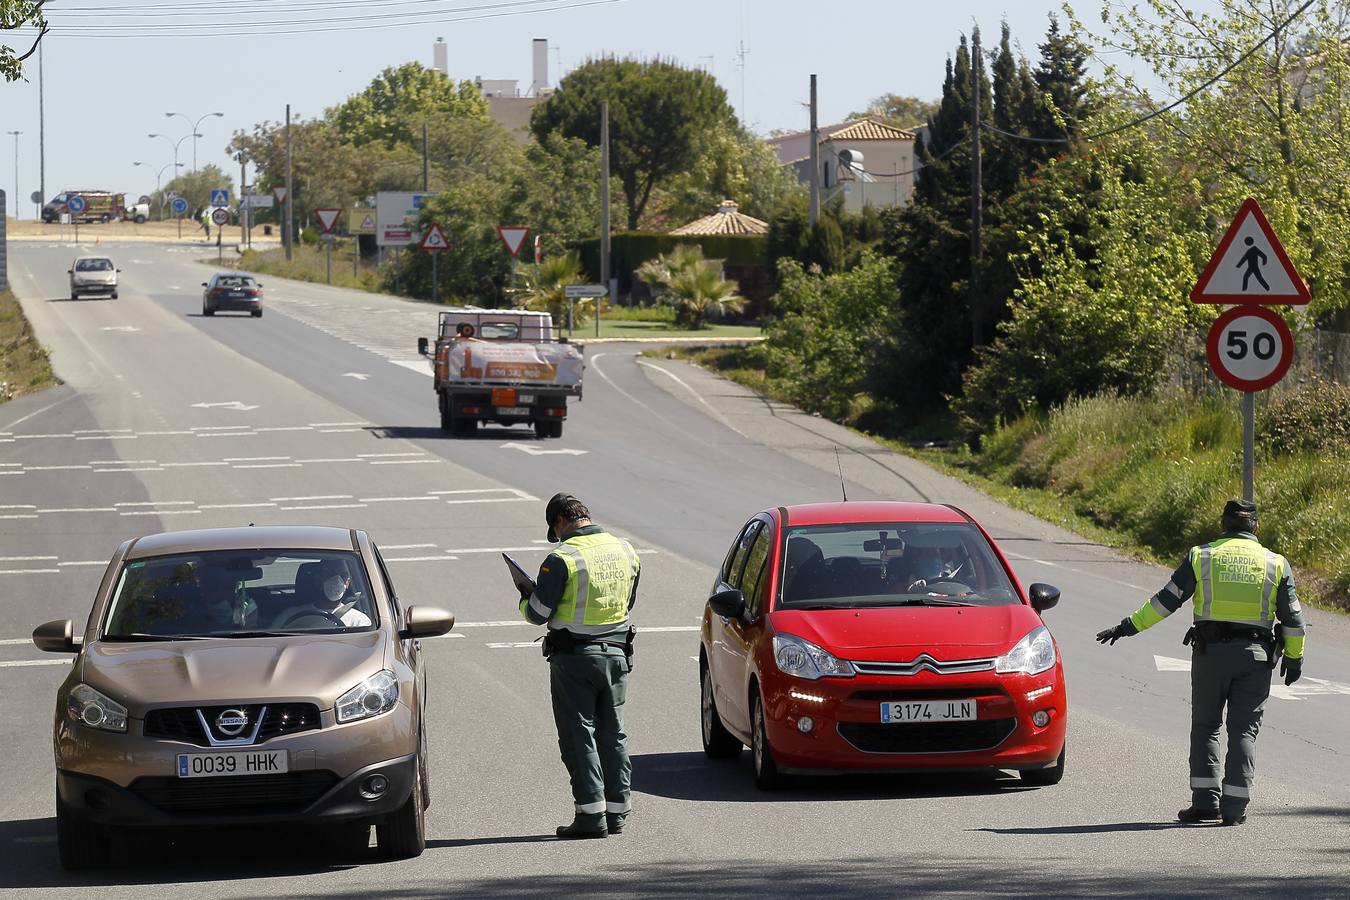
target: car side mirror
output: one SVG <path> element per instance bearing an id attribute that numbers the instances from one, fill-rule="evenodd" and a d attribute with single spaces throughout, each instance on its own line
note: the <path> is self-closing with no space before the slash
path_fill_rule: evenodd
<path id="1" fill-rule="evenodd" d="M 82 642 L 74 636 L 72 620 L 66 619 L 47 622 L 37 627 L 32 633 L 32 641 L 38 649 L 45 652 L 64 653 L 78 652 Z"/>
<path id="2" fill-rule="evenodd" d="M 207 287 L 209 286 L 208 283 L 204 282 L 200 284 L 202 285 L 200 286 Z"/>
<path id="3" fill-rule="evenodd" d="M 452 629 L 455 621 L 453 614 L 440 608 L 424 606 L 411 606 L 406 610 L 405 623 L 398 636 L 402 639 L 436 637 L 447 633 Z"/>
<path id="4" fill-rule="evenodd" d="M 256 286 L 259 289 L 261 289 L 265 286 L 261 283 L 257 283 Z"/>
<path id="5" fill-rule="evenodd" d="M 115 272 L 120 273 L 123 271 L 119 268 L 115 270 Z"/>
<path id="6" fill-rule="evenodd" d="M 428 355 L 429 341 L 427 337 L 419 337 L 417 345 L 419 355 L 424 356 Z"/>
<path id="7" fill-rule="evenodd" d="M 1056 606 L 1059 601 L 1061 594 L 1060 590 L 1054 586 L 1042 583 L 1032 583 L 1028 589 L 1032 608 L 1039 613 L 1043 612 Z"/>
<path id="8" fill-rule="evenodd" d="M 73 269 L 68 269 L 67 272 L 69 274 L 73 274 Z"/>
<path id="9" fill-rule="evenodd" d="M 728 588 L 717 592 L 709 597 L 708 604 L 715 613 L 725 618 L 740 618 L 745 610 L 745 602 L 743 593 L 740 589 Z"/>

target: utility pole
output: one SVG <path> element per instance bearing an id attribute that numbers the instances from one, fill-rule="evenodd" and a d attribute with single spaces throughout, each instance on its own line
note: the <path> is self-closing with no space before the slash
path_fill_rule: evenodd
<path id="1" fill-rule="evenodd" d="M 611 277 L 610 202 L 610 145 L 608 104 L 607 100 L 602 100 L 600 108 L 601 122 L 601 171 L 600 176 L 601 200 L 600 273 L 601 282 L 605 287 L 606 295 L 612 297 Z M 600 298 L 595 298 L 595 332 L 597 339 L 600 335 Z"/>
<path id="2" fill-rule="evenodd" d="M 818 225 L 820 212 L 819 134 L 817 112 L 817 76 L 813 72 L 810 76 L 810 152 L 809 156 L 810 172 L 810 192 L 809 223 L 813 228 Z"/>
<path id="3" fill-rule="evenodd" d="M 971 58 L 971 99 L 971 242 L 970 307 L 973 348 L 982 345 L 981 299 L 979 293 L 979 266 L 982 253 L 981 233 L 982 223 L 981 127 L 980 120 L 980 46 L 978 32 L 973 35 Z"/>
<path id="4" fill-rule="evenodd" d="M 250 209 L 245 198 L 246 180 L 246 158 L 242 150 L 239 154 L 239 160 L 241 168 L 238 197 L 239 211 L 239 218 L 241 230 L 241 247 L 247 244 L 249 231 L 248 220 Z"/>
<path id="5" fill-rule="evenodd" d="M 42 42 L 40 41 L 38 46 L 39 66 L 39 143 L 40 165 L 40 181 L 39 190 L 42 198 L 41 203 L 46 203 L 45 178 L 45 107 L 43 69 L 43 57 Z"/>
<path id="6" fill-rule="evenodd" d="M 16 130 L 7 133 L 14 136 L 14 200 L 13 204 L 14 212 L 14 216 L 17 222 L 19 215 L 20 204 L 19 197 L 19 136 L 24 132 Z"/>
<path id="7" fill-rule="evenodd" d="M 429 191 L 429 155 L 428 124 L 424 122 L 422 128 L 422 189 L 424 192 Z"/>
<path id="8" fill-rule="evenodd" d="M 283 236 L 287 261 L 291 261 L 293 257 L 293 200 L 294 194 L 291 135 L 291 120 L 290 105 L 286 104 L 286 113 L 285 137 L 286 147 L 286 195 L 283 212 L 285 217 L 283 229 Z"/>

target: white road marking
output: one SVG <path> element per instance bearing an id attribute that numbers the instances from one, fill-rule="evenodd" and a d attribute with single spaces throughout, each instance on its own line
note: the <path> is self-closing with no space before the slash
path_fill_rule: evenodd
<path id="1" fill-rule="evenodd" d="M 218 504 L 200 505 L 200 510 L 217 509 L 233 509 L 274 507 L 278 504 L 267 502 L 261 502 L 257 503 L 246 503 Z"/>
<path id="2" fill-rule="evenodd" d="M 1350 695 L 1350 684 L 1339 683 L 1323 679 L 1305 676 L 1293 685 L 1275 683 L 1271 685 L 1270 696 L 1281 700 L 1299 701 L 1308 696 L 1327 695 Z M 1154 655 L 1155 665 L 1160 672 L 1191 672 L 1192 665 L 1190 660 Z"/>
<path id="3" fill-rule="evenodd" d="M 437 464 L 442 462 L 442 460 L 434 459 L 398 459 L 396 460 L 367 460 L 372 465 L 386 465 L 409 464 Z"/>
<path id="4" fill-rule="evenodd" d="M 77 561 L 59 562 L 56 564 L 60 567 L 81 567 L 96 566 L 105 567 L 109 564 L 107 560 L 90 560 L 86 561 Z"/>
<path id="5" fill-rule="evenodd" d="M 232 431 L 249 427 L 242 425 L 228 425 L 224 426 L 193 426 L 190 430 L 194 432 L 227 431 Z"/>
<path id="6" fill-rule="evenodd" d="M 0 509 L 36 509 L 36 505 L 26 504 L 14 504 L 10 505 L 0 505 Z"/>
<path id="7" fill-rule="evenodd" d="M 279 461 L 290 461 L 292 458 L 288 456 L 260 456 L 258 457 L 244 457 L 224 458 L 224 461 L 233 463 L 238 462 L 256 462 Z"/>
<path id="8" fill-rule="evenodd" d="M 194 505 L 194 501 L 151 501 L 149 502 L 127 502 L 113 503 L 114 507 L 144 507 L 167 506 L 189 506 Z"/>
<path id="9" fill-rule="evenodd" d="M 102 331 L 109 332 L 119 332 L 132 333 L 141 331 L 138 327 L 127 325 L 120 326 L 105 326 L 101 328 Z"/>
<path id="10" fill-rule="evenodd" d="M 431 369 L 429 362 L 425 359 L 413 360 L 398 360 L 390 359 L 391 363 L 430 377 L 434 374 Z"/>
<path id="11" fill-rule="evenodd" d="M 733 424 L 730 420 L 708 403 L 705 398 L 701 395 L 682 379 L 663 367 L 638 357 L 634 360 L 639 366 L 657 371 L 673 380 L 687 391 L 701 404 L 720 422 L 731 430 L 743 437 L 750 438 Z"/>
<path id="12" fill-rule="evenodd" d="M 637 626 L 638 633 L 661 633 L 684 632 L 696 632 L 701 630 L 701 626 L 697 625 L 691 626 Z"/>
<path id="13" fill-rule="evenodd" d="M 398 457 L 416 457 L 425 456 L 426 454 L 420 451 L 412 452 L 396 452 L 374 453 L 361 453 L 355 455 L 360 458 L 375 458 Z"/>
<path id="14" fill-rule="evenodd" d="M 1154 660 L 1157 671 L 1164 671 L 1187 672 L 1191 671 L 1191 661 L 1189 660 L 1166 657 L 1154 654 Z"/>
<path id="15" fill-rule="evenodd" d="M 235 430 L 231 431 L 198 432 L 194 435 L 199 438 L 229 437 L 244 436 L 255 436 L 258 432 L 247 430 Z"/>
<path id="16" fill-rule="evenodd" d="M 204 402 L 195 403 L 191 405 L 194 408 L 201 408 L 205 409 L 218 408 L 222 408 L 240 411 L 250 411 L 260 407 L 257 405 L 246 404 L 241 401 L 234 400 L 225 402 L 214 402 L 210 403 Z"/>
<path id="17" fill-rule="evenodd" d="M 0 639 L 0 645 L 15 645 L 32 644 L 31 638 Z"/>
<path id="18" fill-rule="evenodd" d="M 142 436 L 160 436 L 183 435 L 189 435 L 193 433 L 189 430 L 162 430 L 160 431 L 150 431 L 138 432 Z"/>
<path id="19" fill-rule="evenodd" d="M 81 429 L 73 430 L 72 433 L 76 435 L 87 434 L 96 434 L 127 433 L 131 432 L 131 429 L 123 428 L 115 429 Z"/>
<path id="20" fill-rule="evenodd" d="M 91 508 L 46 508 L 37 510 L 38 514 L 59 513 L 79 513 L 102 512 L 114 512 L 117 510 L 113 507 L 95 507 Z"/>
<path id="21" fill-rule="evenodd" d="M 456 621 L 455 626 L 457 628 L 494 627 L 508 627 L 523 626 L 531 624 L 523 619 L 517 619 L 513 620 L 465 622 Z"/>
<path id="22" fill-rule="evenodd" d="M 143 467 L 121 468 L 108 468 L 94 469 L 94 473 L 127 472 L 135 472 L 162 471 L 162 467 Z"/>
<path id="23" fill-rule="evenodd" d="M 38 514 L 5 514 L 0 515 L 0 519 L 34 519 L 38 518 Z"/>
<path id="24" fill-rule="evenodd" d="M 1101 574 L 1086 571 L 1069 566 L 1016 553 L 1005 549 L 1004 553 L 1007 557 L 1031 562 L 1053 568 L 1063 568 L 1068 571 L 1091 578 L 1101 580 L 1138 591 L 1147 591 L 1145 587 L 1122 581 Z"/>
<path id="25" fill-rule="evenodd" d="M 351 372 L 344 373 L 342 377 L 348 377 L 363 381 L 364 381 L 370 378 L 370 374 Z"/>
<path id="26" fill-rule="evenodd" d="M 510 442 L 500 445 L 502 449 L 516 449 L 533 456 L 548 455 L 570 455 L 577 456 L 586 454 L 590 451 L 571 448 L 544 449 L 517 442 Z"/>
<path id="27" fill-rule="evenodd" d="M 366 504 L 358 503 L 352 504 L 307 505 L 295 506 L 286 506 L 280 507 L 280 511 L 291 511 L 314 510 L 364 508 Z"/>
<path id="28" fill-rule="evenodd" d="M 50 574 L 59 573 L 59 569 L 0 569 L 0 575 L 19 575 L 42 574 Z"/>
<path id="29" fill-rule="evenodd" d="M 3 433 L 10 434 L 10 429 L 22 423 L 54 408 L 59 405 L 68 401 L 79 395 L 74 393 L 71 393 L 60 399 L 7 424 Z"/>
<path id="30" fill-rule="evenodd" d="M 416 557 L 384 557 L 385 563 L 404 562 L 413 562 L 458 560 L 457 556 L 418 556 Z"/>
<path id="31" fill-rule="evenodd" d="M 476 503 L 520 502 L 528 499 L 521 497 L 499 497 L 497 498 L 483 498 L 446 500 L 445 503 L 449 505 L 454 505 Z"/>
<path id="32" fill-rule="evenodd" d="M 53 438 L 68 438 L 73 437 L 73 433 L 41 433 L 39 434 L 22 434 L 14 435 L 14 439 L 30 439 Z"/>
<path id="33" fill-rule="evenodd" d="M 31 667 L 35 666 L 72 665 L 73 660 L 68 658 L 67 659 L 37 660 L 29 660 L 0 662 L 0 667 Z"/>
<path id="34" fill-rule="evenodd" d="M 430 543 L 423 543 L 420 544 L 386 545 L 381 545 L 380 550 L 424 549 L 427 548 L 433 548 L 438 545 Z"/>
<path id="35" fill-rule="evenodd" d="M 278 497 L 269 498 L 270 500 L 278 502 L 300 502 L 326 500 L 351 499 L 353 495 L 314 495 L 312 496 Z"/>
<path id="36" fill-rule="evenodd" d="M 354 433 L 363 431 L 363 428 L 333 428 L 329 429 L 319 429 L 319 433 L 323 434 L 340 433 Z"/>
<path id="37" fill-rule="evenodd" d="M 314 428 L 327 428 L 336 427 L 359 426 L 364 426 L 370 423 L 362 421 L 348 421 L 346 422 L 337 422 L 309 423 L 309 427 Z"/>
<path id="38" fill-rule="evenodd" d="M 55 556 L 47 556 L 0 556 L 0 562 L 12 562 L 31 561 L 54 560 L 59 558 Z"/>
<path id="39" fill-rule="evenodd" d="M 101 435 L 86 435 L 74 437 L 76 441 L 95 440 L 139 439 L 137 434 L 109 434 Z"/>
<path id="40" fill-rule="evenodd" d="M 390 497 L 360 498 L 361 502 L 366 503 L 391 502 L 436 501 L 439 498 L 428 496 L 412 496 L 410 497 Z"/>
<path id="41" fill-rule="evenodd" d="M 290 462 L 288 463 L 243 464 L 232 466 L 236 469 L 263 469 L 286 468 L 301 467 L 301 464 L 297 462 Z"/>
<path id="42" fill-rule="evenodd" d="M 180 509 L 172 510 L 153 510 L 121 511 L 119 515 L 126 516 L 143 516 L 147 515 L 162 516 L 185 514 L 200 514 L 201 510 L 197 509 L 186 510 Z"/>
<path id="43" fill-rule="evenodd" d="M 226 466 L 230 464 L 222 461 L 198 461 L 196 462 L 168 462 L 161 464 L 164 468 L 171 467 L 211 467 Z"/>
<path id="44" fill-rule="evenodd" d="M 491 642 L 486 644 L 487 648 L 496 649 L 521 648 L 538 647 L 538 638 L 536 641 L 522 642 Z"/>
<path id="45" fill-rule="evenodd" d="M 270 427 L 260 427 L 253 429 L 258 432 L 282 432 L 305 431 L 312 430 L 312 426 L 274 426 Z"/>
<path id="46" fill-rule="evenodd" d="M 303 464 L 316 463 L 344 463 L 348 462 L 357 463 L 366 461 L 359 458 L 303 458 L 295 461 Z"/>

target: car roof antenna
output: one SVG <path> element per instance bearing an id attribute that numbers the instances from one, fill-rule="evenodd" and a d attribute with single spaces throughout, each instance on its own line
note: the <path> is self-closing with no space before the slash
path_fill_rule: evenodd
<path id="1" fill-rule="evenodd" d="M 845 482 L 842 473 L 842 467 L 840 459 L 838 445 L 834 447 L 836 458 L 837 468 L 839 473 L 841 488 L 841 492 L 843 497 L 843 501 L 847 503 L 847 495 Z"/>

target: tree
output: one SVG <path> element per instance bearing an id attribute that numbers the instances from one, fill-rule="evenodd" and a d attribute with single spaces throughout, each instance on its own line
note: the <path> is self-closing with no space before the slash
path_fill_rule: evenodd
<path id="1" fill-rule="evenodd" d="M 396 67 L 385 68 L 362 93 L 354 94 L 341 104 L 328 110 L 326 117 L 348 140 L 360 146 L 378 141 L 388 144 L 420 144 L 422 124 L 450 118 L 488 119 L 488 103 L 474 83 L 467 81 L 453 82 L 438 70 L 425 67 L 415 61 Z"/>
<path id="2" fill-rule="evenodd" d="M 546 311 L 551 314 L 555 327 L 560 329 L 568 320 L 569 304 L 564 292 L 565 285 L 584 283 L 584 277 L 578 254 L 574 250 L 566 253 L 547 257 L 542 261 L 522 267 L 523 288 L 520 297 L 521 303 L 526 309 Z M 588 298 L 574 301 L 573 324 L 578 325 L 590 319 L 587 309 L 593 301 Z"/>
<path id="3" fill-rule="evenodd" d="M 791 197 L 805 195 L 806 188 L 788 169 L 780 165 L 776 155 L 763 140 L 736 125 L 724 125 L 706 135 L 695 162 L 682 172 L 671 178 L 656 201 L 663 224 L 673 228 L 708 214 L 726 198 L 736 201 L 742 213 L 765 220 Z"/>
<path id="4" fill-rule="evenodd" d="M 47 0 L 0 0 L 0 30 L 36 29 L 37 33 L 26 50 L 13 48 L 7 44 L 0 44 L 0 74 L 6 82 L 14 82 L 22 77 L 22 63 L 34 53 L 49 29 L 42 10 Z"/>
<path id="5" fill-rule="evenodd" d="M 731 127 L 735 118 L 724 91 L 708 72 L 683 68 L 670 61 L 603 58 L 589 61 L 566 75 L 552 97 L 535 108 L 530 127 L 540 142 L 553 132 L 598 146 L 600 135 L 600 102 L 607 99 L 609 105 L 611 170 L 624 190 L 628 229 L 637 230 L 655 190 L 696 162 L 708 136 L 720 127 Z"/>
<path id="6" fill-rule="evenodd" d="M 868 117 L 878 117 L 890 124 L 900 128 L 912 128 L 923 125 L 933 117 L 939 104 L 933 101 L 927 101 L 914 97 L 887 93 L 873 99 L 864 111 L 850 113 L 846 118 L 850 120 Z"/>
<path id="7" fill-rule="evenodd" d="M 670 300 L 677 309 L 677 322 L 695 330 L 704 328 L 709 317 L 719 317 L 730 311 L 740 311 L 744 306 L 744 299 L 736 294 L 737 284 L 723 278 L 721 261 L 704 259 L 701 245 L 678 244 L 668 253 L 646 262 L 639 269 L 639 276 L 655 289 L 659 295 Z"/>

